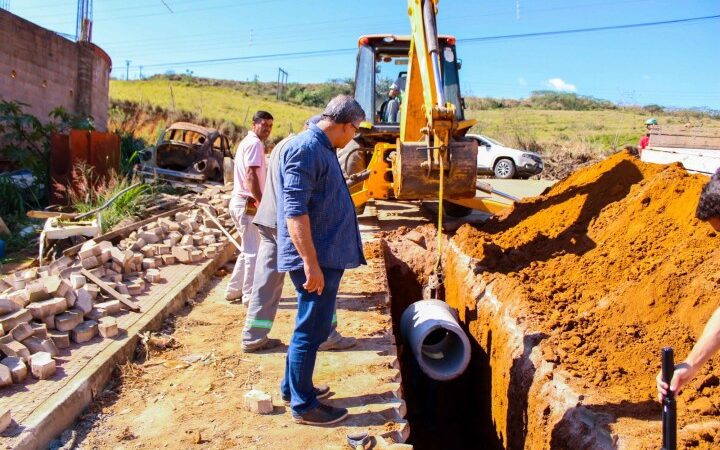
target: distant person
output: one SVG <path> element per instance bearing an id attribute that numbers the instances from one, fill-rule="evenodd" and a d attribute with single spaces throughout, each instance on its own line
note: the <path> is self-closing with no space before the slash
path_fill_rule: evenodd
<path id="1" fill-rule="evenodd" d="M 720 349 L 720 306 L 714 312 L 707 323 L 701 336 L 689 354 L 682 363 L 676 365 L 674 374 L 669 387 L 672 392 L 677 393 L 681 390 L 683 386 L 693 379 L 702 365 Z M 707 221 L 716 231 L 720 231 L 720 167 L 703 189 L 696 212 L 696 218 Z M 660 402 L 668 392 L 668 384 L 662 380 L 662 372 L 660 372 L 656 379 Z"/>
<path id="2" fill-rule="evenodd" d="M 638 149 L 640 153 L 648 146 L 651 132 L 652 128 L 657 126 L 659 124 L 655 118 L 650 118 L 645 121 L 646 129 L 646 133 L 640 140 L 638 145 Z"/>
<path id="3" fill-rule="evenodd" d="M 278 271 L 288 272 L 297 292 L 298 310 L 295 326 L 287 354 L 285 375 L 281 384 L 281 396 L 290 399 L 293 420 L 298 423 L 314 425 L 329 425 L 343 420 L 348 414 L 347 410 L 318 402 L 319 393 L 313 384 L 313 375 L 318 348 L 329 337 L 339 287 L 344 271 L 366 264 L 357 219 L 352 201 L 336 155 L 336 149 L 344 147 L 355 135 L 365 117 L 363 109 L 351 96 L 340 95 L 330 101 L 323 112 L 321 120 L 291 141 L 285 149 L 281 159 L 278 179 L 277 218 Z"/>
<path id="4" fill-rule="evenodd" d="M 381 121 L 385 123 L 396 123 L 400 120 L 398 116 L 400 105 L 399 90 L 396 84 L 391 84 L 388 94 L 388 98 L 382 103 L 379 113 Z"/>
<path id="5" fill-rule="evenodd" d="M 291 134 L 276 145 L 271 152 L 263 195 L 263 200 L 258 209 L 253 222 L 257 226 L 260 236 L 260 242 L 257 255 L 252 292 L 249 298 L 248 310 L 242 336 L 242 348 L 244 352 L 253 352 L 273 348 L 281 344 L 281 340 L 268 338 L 280 303 L 285 274 L 277 271 L 277 210 L 276 201 L 280 160 L 286 147 L 297 135 Z M 333 314 L 332 327 L 329 337 L 320 346 L 319 350 L 342 350 L 356 345 L 356 339 L 349 337 L 344 337 L 337 332 L 337 316 Z M 320 114 L 309 119 L 305 124 L 304 130 L 317 123 L 323 118 Z M 323 388 L 321 393 L 330 393 Z"/>
<path id="6" fill-rule="evenodd" d="M 234 162 L 234 184 L 229 209 L 230 215 L 241 238 L 241 251 L 237 258 L 226 292 L 226 301 L 248 301 L 252 290 L 254 269 L 260 238 L 257 228 L 252 222 L 257 206 L 261 203 L 266 174 L 266 162 L 264 141 L 270 136 L 273 125 L 273 117 L 268 111 L 257 111 L 253 117 L 252 127 L 245 138 L 238 145 Z"/>

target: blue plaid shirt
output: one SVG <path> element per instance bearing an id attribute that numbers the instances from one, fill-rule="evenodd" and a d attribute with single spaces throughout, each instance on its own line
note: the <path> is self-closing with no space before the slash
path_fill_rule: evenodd
<path id="1" fill-rule="evenodd" d="M 336 153 L 325 133 L 315 125 L 311 125 L 307 132 L 301 134 L 288 144 L 281 158 L 277 192 L 278 258 L 278 270 L 283 273 L 303 268 L 303 262 L 290 238 L 286 219 L 309 214 L 311 233 L 320 266 L 324 268 L 337 269 L 350 269 L 366 263 L 363 253 L 358 223 L 351 197 L 340 168 Z"/>

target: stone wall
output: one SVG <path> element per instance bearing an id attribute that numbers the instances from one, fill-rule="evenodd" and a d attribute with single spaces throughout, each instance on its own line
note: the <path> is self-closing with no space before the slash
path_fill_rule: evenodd
<path id="1" fill-rule="evenodd" d="M 107 131 L 107 113 L 109 101 L 109 84 L 111 65 L 111 59 L 102 49 L 91 43 L 74 42 L 8 12 L 0 9 L 0 99 L 22 102 L 31 105 L 25 110 L 43 120 L 47 120 L 49 111 L 61 106 L 71 113 L 89 115 L 93 117 L 96 128 L 100 131 Z"/>

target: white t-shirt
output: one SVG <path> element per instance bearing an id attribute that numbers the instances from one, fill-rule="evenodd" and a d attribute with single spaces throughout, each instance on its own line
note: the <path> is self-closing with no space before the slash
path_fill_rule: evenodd
<path id="1" fill-rule="evenodd" d="M 239 144 L 235 155 L 233 197 L 253 197 L 247 177 L 246 172 L 248 167 L 260 167 L 257 172 L 260 191 L 262 192 L 264 188 L 267 170 L 267 166 L 263 143 L 253 131 L 249 131 L 248 134 Z"/>

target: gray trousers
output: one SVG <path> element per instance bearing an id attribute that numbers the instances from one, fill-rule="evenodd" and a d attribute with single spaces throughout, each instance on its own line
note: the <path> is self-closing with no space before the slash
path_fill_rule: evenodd
<path id="1" fill-rule="evenodd" d="M 252 290 L 248 305 L 248 311 L 242 337 L 243 344 L 250 347 L 260 344 L 265 340 L 272 327 L 281 298 L 285 275 L 285 273 L 277 271 L 277 252 L 276 229 L 257 224 L 260 240 L 256 259 Z M 335 311 L 333 315 L 331 332 L 326 342 L 334 342 L 342 338 L 337 331 L 337 316 Z"/>

